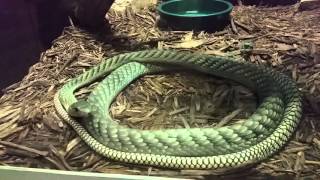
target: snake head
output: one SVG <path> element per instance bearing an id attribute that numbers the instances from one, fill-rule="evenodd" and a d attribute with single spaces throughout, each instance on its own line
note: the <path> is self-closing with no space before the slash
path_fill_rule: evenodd
<path id="1" fill-rule="evenodd" d="M 87 101 L 83 100 L 79 100 L 71 105 L 68 109 L 68 114 L 72 117 L 76 118 L 80 118 L 82 119 L 90 117 L 92 112 L 90 107 L 91 107 L 89 103 Z"/>

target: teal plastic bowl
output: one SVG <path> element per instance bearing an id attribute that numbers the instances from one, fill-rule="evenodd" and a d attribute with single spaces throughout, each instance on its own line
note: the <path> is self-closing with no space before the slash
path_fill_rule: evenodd
<path id="1" fill-rule="evenodd" d="M 159 25 L 163 28 L 169 28 L 173 30 L 194 30 L 199 31 L 203 30 L 208 31 L 216 31 L 221 30 L 230 23 L 230 14 L 234 6 L 229 2 L 221 0 L 170 0 L 160 4 L 157 8 L 157 10 L 160 16 L 160 20 Z"/>

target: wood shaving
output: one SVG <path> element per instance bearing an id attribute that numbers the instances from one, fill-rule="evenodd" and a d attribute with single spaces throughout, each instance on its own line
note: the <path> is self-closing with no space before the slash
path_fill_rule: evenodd
<path id="1" fill-rule="evenodd" d="M 307 11 L 296 11 L 296 6 L 267 7 L 237 6 L 233 12 L 233 24 L 222 31 L 211 34 L 205 33 L 169 31 L 161 31 L 155 26 L 156 14 L 154 5 L 139 11 L 134 10 L 129 4 L 122 13 L 111 9 L 108 15 L 114 33 L 112 37 L 107 35 L 98 41 L 95 36 L 75 27 L 66 27 L 62 35 L 54 41 L 52 47 L 43 53 L 38 63 L 31 67 L 28 74 L 19 82 L 5 89 L 0 101 L 0 163 L 6 165 L 110 173 L 176 177 L 202 179 L 218 177 L 227 179 L 238 177 L 263 178 L 267 177 L 286 178 L 301 178 L 318 179 L 320 172 L 320 125 L 319 121 L 320 111 L 320 66 L 319 62 L 320 30 L 320 8 Z M 248 169 L 231 174 L 218 175 L 224 173 L 209 170 L 197 171 L 161 169 L 115 162 L 99 156 L 85 145 L 68 125 L 54 115 L 53 95 L 64 83 L 96 64 L 100 63 L 102 59 L 126 52 L 150 48 L 169 49 L 182 48 L 187 50 L 234 57 L 239 60 L 269 66 L 290 76 L 295 80 L 304 96 L 304 115 L 301 123 L 291 141 L 277 154 L 265 161 Z M 195 73 L 173 72 L 175 73 L 146 76 L 136 81 L 119 94 L 112 106 L 110 112 L 119 123 L 132 128 L 149 129 L 206 127 L 222 126 L 220 120 L 226 125 L 244 121 L 256 110 L 256 100 L 254 93 L 234 82 Z M 85 97 L 96 84 L 76 92 L 80 99 Z M 253 49 L 243 49 L 243 43 L 249 41 L 253 44 Z"/>

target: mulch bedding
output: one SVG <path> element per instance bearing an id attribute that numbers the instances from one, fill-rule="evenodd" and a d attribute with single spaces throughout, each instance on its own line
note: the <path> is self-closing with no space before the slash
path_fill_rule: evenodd
<path id="1" fill-rule="evenodd" d="M 307 177 L 313 179 L 320 179 L 320 136 L 319 132 L 320 102 L 320 8 L 309 11 L 299 11 L 297 5 L 273 7 L 236 6 L 232 14 L 232 23 L 225 30 L 213 33 L 195 32 L 160 31 L 155 25 L 157 19 L 155 9 L 151 8 L 138 11 L 129 7 L 123 12 L 110 11 L 108 15 L 112 26 L 113 35 L 94 35 L 72 26 L 65 28 L 63 34 L 54 41 L 52 47 L 41 54 L 40 61 L 31 67 L 28 74 L 19 82 L 3 90 L 5 94 L 0 98 L 0 164 L 4 165 L 95 172 L 192 178 L 198 179 L 215 178 L 237 178 L 241 177 L 254 179 L 275 177 L 284 179 Z M 103 57 L 109 57 L 122 53 L 151 48 L 188 50 L 209 54 L 228 56 L 258 64 L 269 66 L 288 75 L 295 80 L 304 96 L 304 115 L 299 127 L 289 143 L 278 153 L 269 159 L 250 168 L 231 174 L 208 170 L 174 170 L 120 163 L 101 157 L 86 146 L 66 123 L 56 116 L 53 104 L 53 95 L 62 85 L 85 70 L 101 62 Z M 174 72 L 169 74 L 149 75 L 139 79 L 118 95 L 110 110 L 114 118 L 122 124 L 133 128 L 146 129 L 204 127 L 217 127 L 244 121 L 256 109 L 256 99 L 251 91 L 234 82 L 195 73 L 181 72 Z M 95 84 L 88 88 L 83 88 L 76 93 L 81 97 L 87 95 Z"/>

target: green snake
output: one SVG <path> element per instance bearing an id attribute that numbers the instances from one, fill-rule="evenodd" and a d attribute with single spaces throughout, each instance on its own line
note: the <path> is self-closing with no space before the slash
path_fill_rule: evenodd
<path id="1" fill-rule="evenodd" d="M 70 80 L 59 89 L 55 95 L 54 102 L 58 115 L 68 123 L 88 146 L 101 155 L 114 160 L 129 163 L 179 169 L 231 169 L 248 165 L 264 160 L 280 150 L 288 141 L 299 123 L 302 113 L 302 99 L 299 91 L 294 81 L 287 76 L 264 66 L 236 60 L 224 57 L 182 51 L 166 50 L 145 50 L 117 55 L 107 59 L 98 65 L 86 71 L 82 74 Z M 202 128 L 147 130 L 132 129 L 124 126 L 112 119 L 109 109 L 116 96 L 132 82 L 143 75 L 175 70 L 178 69 L 185 69 L 198 71 L 207 74 L 233 80 L 246 86 L 255 92 L 259 100 L 257 109 L 246 121 L 222 127 Z M 103 79 L 91 92 L 86 99 L 77 99 L 74 94 L 75 91 L 101 79 Z"/>

